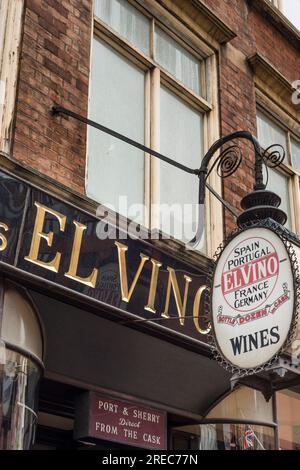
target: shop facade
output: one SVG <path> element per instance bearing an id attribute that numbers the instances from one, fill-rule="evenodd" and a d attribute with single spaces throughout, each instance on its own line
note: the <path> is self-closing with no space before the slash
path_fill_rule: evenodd
<path id="1" fill-rule="evenodd" d="M 237 2 L 234 10 L 208 1 L 75 1 L 70 2 L 2 1 L 1 76 L 0 261 L 0 372 L 1 381 L 0 448 L 5 449 L 124 449 L 138 447 L 148 449 L 225 449 L 229 450 L 300 449 L 300 380 L 297 374 L 297 333 L 292 351 L 281 359 L 288 372 L 285 381 L 278 374 L 269 395 L 262 387 L 240 380 L 232 391 L 232 373 L 215 361 L 211 344 L 210 290 L 215 251 L 226 235 L 235 228 L 241 198 L 253 190 L 255 157 L 248 142 L 223 148 L 224 162 L 232 151 L 244 153 L 239 169 L 224 180 L 215 168 L 208 174 L 204 229 L 198 247 L 189 248 L 194 219 L 184 212 L 166 218 L 161 206 L 176 203 L 180 208 L 198 199 L 198 179 L 195 174 L 187 174 L 110 135 L 79 120 L 86 117 L 187 166 L 199 169 L 201 158 L 220 136 L 243 129 L 257 135 L 263 148 L 280 143 L 286 156 L 279 168 L 268 169 L 269 187 L 280 195 L 290 237 L 298 245 L 300 133 L 299 106 L 293 98 L 292 81 L 297 80 L 300 34 L 271 1 Z M 261 36 L 262 32 L 276 38 L 289 64 L 282 67 L 282 58 Z M 75 117 L 50 112 L 57 105 L 73 112 Z M 126 204 L 120 203 L 120 196 L 126 196 Z"/>

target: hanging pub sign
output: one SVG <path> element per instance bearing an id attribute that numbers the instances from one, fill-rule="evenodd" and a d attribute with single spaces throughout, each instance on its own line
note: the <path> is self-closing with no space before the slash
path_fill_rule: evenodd
<path id="1" fill-rule="evenodd" d="M 234 369 L 249 371 L 264 367 L 269 364 L 283 351 L 287 348 L 293 336 L 297 316 L 298 298 L 298 260 L 300 260 L 300 251 L 299 247 L 285 239 L 283 230 L 276 224 L 261 222 L 250 228 L 243 229 L 228 239 L 218 257 L 212 281 L 211 312 L 214 341 L 217 352 L 221 355 L 221 361 L 226 367 L 230 366 Z"/>

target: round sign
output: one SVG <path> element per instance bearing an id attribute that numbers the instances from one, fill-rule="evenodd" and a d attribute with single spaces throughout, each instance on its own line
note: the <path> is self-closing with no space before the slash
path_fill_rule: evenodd
<path id="1" fill-rule="evenodd" d="M 294 286 L 293 273 L 289 254 L 283 241 L 274 231 L 263 227 L 254 227 L 241 232 L 228 243 L 218 259 L 213 278 L 212 305 L 212 324 L 218 349 L 227 362 L 236 367 L 246 369 L 256 368 L 270 361 L 280 350 L 287 340 L 293 318 L 294 306 Z"/>

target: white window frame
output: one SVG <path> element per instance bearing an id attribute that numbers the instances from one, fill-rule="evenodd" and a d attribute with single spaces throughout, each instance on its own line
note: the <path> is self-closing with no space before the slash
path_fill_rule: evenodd
<path id="1" fill-rule="evenodd" d="M 8 154 L 11 146 L 11 141 L 12 125 L 14 114 L 17 89 L 18 70 L 23 16 L 24 0 L 0 0 L 0 150 Z"/>
<path id="2" fill-rule="evenodd" d="M 271 101 L 268 100 L 268 104 L 264 103 L 263 105 L 258 99 L 257 104 L 257 111 L 259 111 L 272 121 L 276 126 L 281 128 L 286 134 L 287 151 L 286 158 L 276 170 L 288 178 L 289 199 L 291 216 L 291 228 L 296 234 L 300 236 L 300 220 L 299 216 L 300 212 L 300 172 L 292 166 L 291 138 L 299 143 L 300 143 L 300 131 L 299 133 L 295 130 L 296 126 L 290 125 L 291 121 L 291 117 L 286 116 L 283 111 L 278 109 L 276 105 L 272 105 Z M 272 143 L 276 145 L 276 142 Z"/>
<path id="3" fill-rule="evenodd" d="M 217 60 L 215 51 L 205 43 L 171 14 L 153 2 L 153 6 L 147 0 L 147 9 L 142 6 L 135 0 L 127 0 L 151 20 L 150 58 L 147 56 L 98 17 L 94 16 L 92 38 L 96 37 L 102 40 L 146 72 L 145 99 L 145 145 L 159 151 L 159 144 L 160 140 L 159 129 L 160 88 L 162 84 L 184 101 L 203 115 L 203 123 L 204 153 L 220 137 L 219 130 L 218 99 Z M 156 63 L 153 58 L 154 36 L 155 23 L 187 50 L 200 60 L 201 89 L 205 97 L 197 95 Z M 150 210 L 150 203 L 159 203 L 159 160 L 145 154 L 145 192 L 144 201 L 148 210 L 145 216 L 145 226 L 151 230 L 157 230 L 158 224 L 157 214 Z M 206 256 L 212 256 L 223 237 L 223 209 L 221 203 L 207 191 L 206 196 Z M 221 179 L 212 171 L 208 181 L 211 186 L 221 195 L 222 191 Z M 202 163 L 199 158 L 199 168 Z M 190 201 L 195 204 L 198 201 Z"/>

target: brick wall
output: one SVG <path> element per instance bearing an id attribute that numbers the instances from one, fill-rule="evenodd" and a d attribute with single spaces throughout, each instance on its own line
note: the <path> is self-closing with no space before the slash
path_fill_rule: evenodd
<path id="1" fill-rule="evenodd" d="M 87 111 L 92 4 L 91 0 L 27 0 L 20 68 L 20 73 L 13 153 L 13 157 L 83 194 L 84 190 L 86 147 L 86 127 L 72 119 L 50 116 L 49 109 L 53 103 L 62 104 L 85 116 Z M 219 60 L 220 66 L 220 114 L 222 135 L 241 129 L 256 133 L 256 115 L 255 92 L 252 72 L 245 61 L 239 66 L 238 61 L 232 60 L 232 54 L 240 53 L 242 58 L 258 51 L 272 64 L 291 81 L 300 77 L 299 52 L 261 14 L 249 7 L 245 0 L 205 0 L 208 6 L 237 33 L 237 38 L 222 47 Z M 246 143 L 244 151 L 249 156 L 235 175 L 224 182 L 224 198 L 239 210 L 240 199 L 253 187 L 253 165 L 251 147 Z M 226 210 L 225 215 L 225 224 L 228 231 L 235 227 L 235 222 Z"/>
<path id="2" fill-rule="evenodd" d="M 236 65 L 226 58 L 221 58 L 221 65 L 220 96 L 221 107 L 220 111 L 221 123 L 221 134 L 223 135 L 240 130 L 246 130 L 254 134 L 256 133 L 256 119 L 255 92 L 251 72 L 246 73 L 240 70 Z M 252 190 L 254 179 L 254 171 L 253 148 L 251 144 L 246 141 L 235 141 L 242 147 L 243 157 L 242 163 L 237 172 L 229 178 L 224 180 L 223 193 L 224 199 L 229 202 L 239 211 L 241 198 L 248 192 Z M 236 221 L 226 209 L 224 212 L 224 220 L 227 233 L 236 227 Z"/>
<path id="3" fill-rule="evenodd" d="M 53 103 L 62 104 L 76 112 L 86 115 L 88 99 L 90 34 L 91 30 L 91 0 L 27 0 L 25 14 L 23 39 L 21 53 L 19 82 L 13 150 L 13 157 L 81 193 L 84 193 L 86 126 L 74 120 L 51 116 L 49 110 Z"/>
<path id="4" fill-rule="evenodd" d="M 237 37 L 230 42 L 237 49 L 241 51 L 247 56 L 257 50 L 264 56 L 284 75 L 291 81 L 299 78 L 299 71 L 300 67 L 299 58 L 299 52 L 277 28 L 273 27 L 269 20 L 256 10 L 251 7 L 251 3 L 258 0 L 205 0 L 205 2 L 219 18 L 229 25 L 237 34 Z"/>
<path id="5" fill-rule="evenodd" d="M 256 135 L 256 104 L 253 74 L 249 66 L 244 62 L 242 69 L 236 65 L 236 61 L 232 61 L 228 52 L 233 47 L 247 57 L 258 51 L 263 56 L 291 82 L 300 77 L 300 70 L 299 51 L 265 18 L 258 12 L 250 7 L 248 2 L 244 0 L 206 0 L 206 4 L 225 22 L 237 33 L 237 37 L 228 44 L 222 47 L 220 59 L 220 108 L 221 130 L 222 135 L 238 130 L 245 129 Z M 252 190 L 254 181 L 253 160 L 253 153 L 247 144 L 244 148 L 245 156 L 249 155 L 234 176 L 224 181 L 224 198 L 233 205 L 236 209 L 240 210 L 240 200 L 248 192 Z M 225 210 L 225 225 L 227 233 L 236 227 L 235 219 Z"/>

